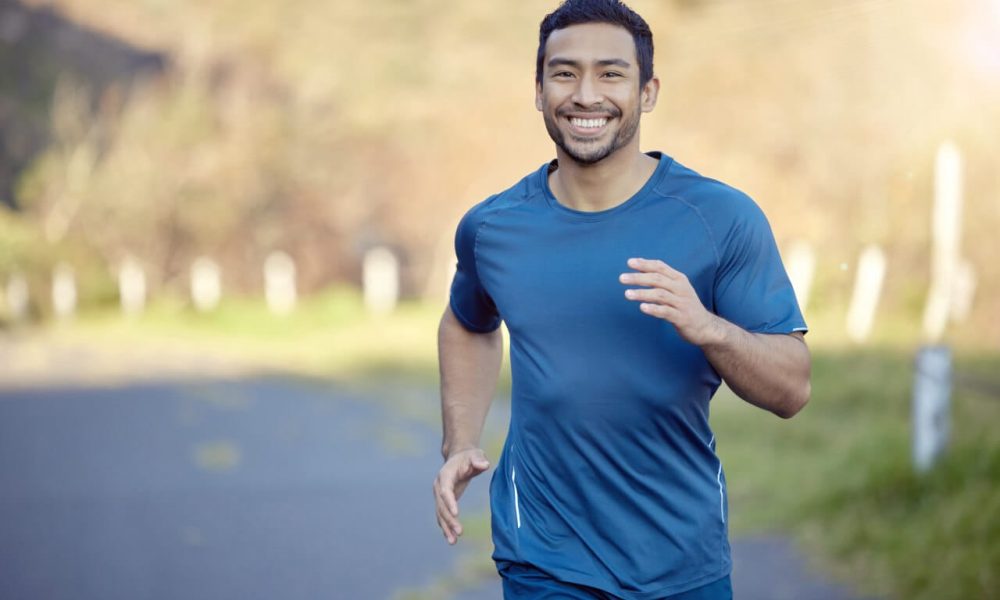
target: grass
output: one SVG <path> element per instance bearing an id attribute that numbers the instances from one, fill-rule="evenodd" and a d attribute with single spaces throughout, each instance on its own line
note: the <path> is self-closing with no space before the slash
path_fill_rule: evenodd
<path id="1" fill-rule="evenodd" d="M 827 569 L 871 594 L 908 599 L 992 598 L 1000 586 L 1000 493 L 1000 439 L 992 430 L 1000 415 L 1000 400 L 962 389 L 954 392 L 952 441 L 948 452 L 936 468 L 922 477 L 914 473 L 910 460 L 910 407 L 911 355 L 898 350 L 879 348 L 849 351 L 814 350 L 813 397 L 809 406 L 791 421 L 782 421 L 747 406 L 727 393 L 717 399 L 712 420 L 727 473 L 734 534 L 778 530 L 790 533 L 821 559 Z M 988 359 L 995 367 L 1000 366 L 1000 356 Z M 958 357 L 959 370 L 967 359 Z"/>
<path id="2" fill-rule="evenodd" d="M 349 288 L 335 288 L 303 300 L 293 314 L 283 317 L 272 315 L 260 301 L 227 299 L 213 312 L 197 313 L 187 303 L 174 299 L 159 301 L 138 318 L 126 319 L 115 309 L 91 311 L 74 322 L 56 327 L 51 334 L 66 339 L 100 339 L 107 347 L 121 347 L 155 340 L 233 356 L 268 367 L 342 379 L 375 379 L 388 373 L 429 384 L 436 382 L 435 318 L 425 306 L 404 302 L 390 318 L 366 314 L 360 294 Z"/>
<path id="3" fill-rule="evenodd" d="M 723 389 L 713 402 L 712 419 L 729 484 L 732 534 L 780 532 L 794 536 L 825 569 L 864 592 L 886 597 L 914 599 L 994 598 L 1000 587 L 1000 438 L 993 429 L 1000 420 L 1000 399 L 979 387 L 957 387 L 952 398 L 952 442 L 937 468 L 922 477 L 914 473 L 910 461 L 910 402 L 913 358 L 920 334 L 901 317 L 889 316 L 870 346 L 856 347 L 831 332 L 839 331 L 835 318 L 812 318 L 813 396 L 805 410 L 788 422 L 747 405 Z M 53 335 L 102 340 L 107 345 L 128 347 L 149 339 L 164 339 L 245 358 L 273 368 L 336 378 L 385 390 L 404 415 L 438 423 L 439 415 L 432 388 L 437 381 L 434 339 L 440 307 L 404 303 L 391 317 L 366 316 L 357 292 L 341 289 L 306 300 L 292 317 L 274 317 L 258 302 L 228 300 L 213 314 L 198 315 L 180 303 L 160 302 L 138 320 L 125 320 L 114 311 L 92 313 L 54 331 Z M 1000 353 L 960 343 L 956 351 L 957 373 L 996 383 Z M 472 584 L 464 571 L 484 573 L 481 560 L 426 590 L 412 591 L 406 598 L 439 597 Z M 468 515 L 466 542 L 486 557 L 489 547 L 488 515 Z M 502 440 L 483 440 L 495 457 Z M 510 384 L 506 370 L 500 387 Z M 421 390 L 407 395 L 401 389 Z"/>

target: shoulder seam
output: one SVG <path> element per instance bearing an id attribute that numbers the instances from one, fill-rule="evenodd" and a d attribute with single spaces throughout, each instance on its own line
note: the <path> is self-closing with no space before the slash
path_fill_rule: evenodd
<path id="1" fill-rule="evenodd" d="M 473 255 L 477 276 L 482 286 L 483 283 L 480 272 L 478 251 L 480 235 L 490 220 L 498 214 L 504 211 L 515 207 L 527 202 L 533 195 L 529 193 L 525 193 L 517 202 L 512 203 L 508 206 L 500 208 L 495 211 L 491 214 L 484 216 L 481 223 L 477 226 L 476 233 L 474 240 L 473 251 Z M 488 201 L 498 197 L 503 194 L 501 193 L 491 197 Z"/>
<path id="2" fill-rule="evenodd" d="M 663 198 L 676 200 L 686 206 L 695 213 L 702 224 L 711 242 L 716 264 L 716 270 L 720 269 L 722 264 L 721 254 L 713 230 L 699 208 L 689 201 L 679 196 L 664 194 Z"/>

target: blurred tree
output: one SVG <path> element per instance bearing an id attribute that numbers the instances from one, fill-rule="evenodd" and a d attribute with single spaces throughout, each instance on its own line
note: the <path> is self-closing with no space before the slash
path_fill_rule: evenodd
<path id="1" fill-rule="evenodd" d="M 550 158 L 553 150 L 532 104 L 538 21 L 555 3 L 535 1 L 461 4 L 436 0 L 355 2 L 298 0 L 283 3 L 179 0 L 168 5 L 105 0 L 57 1 L 66 19 L 171 57 L 166 73 L 129 97 L 108 93 L 89 116 L 68 80 L 55 94 L 53 128 L 60 131 L 19 189 L 26 213 L 50 239 L 65 237 L 98 249 L 108 263 L 132 252 L 152 265 L 152 285 L 178 286 L 194 254 L 211 253 L 221 262 L 228 289 L 260 291 L 260 263 L 270 250 L 284 249 L 299 261 L 302 289 L 307 292 L 336 280 L 359 281 L 360 250 L 374 243 L 390 243 L 405 255 L 404 294 L 433 289 L 423 283 L 446 268 L 441 250 L 463 210 Z M 952 138 L 968 151 L 968 256 L 980 270 L 981 295 L 1000 311 L 1000 269 L 991 260 L 991 230 L 1000 225 L 995 164 L 1000 147 L 1000 70 L 985 59 L 1000 37 L 1000 24 L 982 25 L 983 0 L 964 0 L 944 6 L 930 0 L 852 0 L 655 2 L 636 0 L 633 5 L 652 23 L 657 42 L 656 69 L 663 83 L 659 109 L 644 118 L 643 143 L 747 191 L 765 207 L 781 242 L 804 238 L 820 250 L 815 307 L 845 302 L 851 278 L 840 271 L 866 243 L 879 243 L 889 252 L 886 305 L 917 309 L 917 291 L 926 285 L 932 157 L 941 139 Z"/>

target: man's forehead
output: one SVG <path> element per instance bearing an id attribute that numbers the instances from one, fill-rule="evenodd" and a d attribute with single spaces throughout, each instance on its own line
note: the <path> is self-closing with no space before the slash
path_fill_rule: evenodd
<path id="1" fill-rule="evenodd" d="M 636 53 L 634 40 L 628 30 L 617 25 L 606 23 L 585 23 L 554 30 L 550 35 L 546 43 L 545 57 L 546 63 L 556 58 L 585 63 L 618 59 L 635 65 Z"/>

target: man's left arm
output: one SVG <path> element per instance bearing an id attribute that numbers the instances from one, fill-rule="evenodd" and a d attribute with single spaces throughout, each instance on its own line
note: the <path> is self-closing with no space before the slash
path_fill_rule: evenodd
<path id="1" fill-rule="evenodd" d="M 626 289 L 626 298 L 640 303 L 639 309 L 648 315 L 666 320 L 673 325 L 685 340 L 700 347 L 711 364 L 734 392 L 748 402 L 784 418 L 791 418 L 807 403 L 810 393 L 810 353 L 801 333 L 779 334 L 751 333 L 707 310 L 684 274 L 658 260 L 632 258 L 627 263 L 635 272 L 621 274 L 620 281 L 626 285 L 643 287 Z"/>

